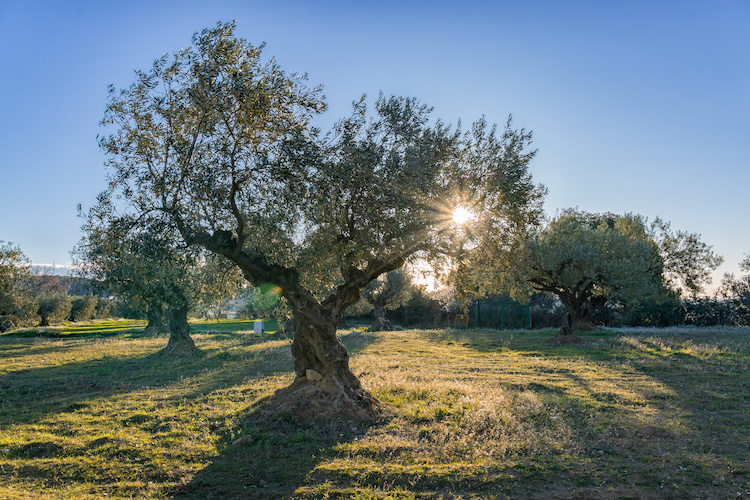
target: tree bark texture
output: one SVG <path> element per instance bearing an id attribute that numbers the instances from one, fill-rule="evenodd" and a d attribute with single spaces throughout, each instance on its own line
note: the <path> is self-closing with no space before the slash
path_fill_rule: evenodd
<path id="1" fill-rule="evenodd" d="M 199 352 L 193 340 L 190 336 L 190 327 L 187 320 L 188 306 L 184 306 L 177 308 L 168 308 L 165 314 L 170 335 L 169 342 L 162 352 L 165 354 L 181 356 L 193 354 Z"/>
<path id="2" fill-rule="evenodd" d="M 544 291 L 554 294 L 561 300 L 567 311 L 563 319 L 561 328 L 550 342 L 554 345 L 582 344 L 586 341 L 574 333 L 581 327 L 590 326 L 594 309 L 603 305 L 606 301 L 606 297 L 596 296 L 593 291 L 594 283 L 592 279 L 584 278 L 573 287 L 560 287 L 554 285 L 554 279 L 551 284 L 547 280 L 531 279 L 532 286 L 539 291 Z"/>
<path id="3" fill-rule="evenodd" d="M 236 238 L 230 231 L 216 231 L 212 234 L 188 228 L 178 215 L 174 219 L 186 242 L 199 245 L 227 258 L 238 266 L 247 280 L 252 283 L 273 283 L 280 287 L 293 312 L 295 330 L 292 353 L 296 378 L 290 386 L 280 390 L 268 401 L 266 414 L 291 414 L 298 420 L 351 419 L 374 420 L 380 412 L 379 401 L 363 389 L 359 380 L 350 370 L 348 353 L 335 334 L 345 308 L 359 300 L 362 288 L 382 274 L 403 265 L 403 258 L 370 262 L 364 270 L 354 267 L 341 269 L 343 281 L 325 300 L 318 301 L 311 292 L 300 285 L 299 273 L 296 269 L 266 262 L 263 258 L 253 256 L 243 251 L 244 240 L 240 229 Z"/>
<path id="4" fill-rule="evenodd" d="M 303 294 L 295 294 L 299 296 L 290 300 L 294 312 L 295 334 L 291 349 L 294 361 L 295 381 L 288 387 L 278 391 L 273 398 L 274 413 L 287 412 L 295 416 L 298 420 L 305 421 L 333 418 L 372 420 L 378 412 L 379 406 L 377 401 L 368 391 L 364 390 L 358 378 L 354 375 L 349 366 L 349 355 L 347 350 L 337 337 L 336 331 L 342 315 L 338 307 L 328 307 Z"/>
<path id="5" fill-rule="evenodd" d="M 149 335 L 155 335 L 166 332 L 167 328 L 163 320 L 163 311 L 161 307 L 152 305 L 149 308 L 147 313 L 148 323 L 143 333 Z"/>
<path id="6" fill-rule="evenodd" d="M 379 331 L 390 331 L 394 330 L 392 323 L 388 320 L 386 310 L 384 306 L 377 304 L 373 304 L 373 313 L 375 317 L 375 321 L 370 325 L 369 330 L 374 332 Z"/>

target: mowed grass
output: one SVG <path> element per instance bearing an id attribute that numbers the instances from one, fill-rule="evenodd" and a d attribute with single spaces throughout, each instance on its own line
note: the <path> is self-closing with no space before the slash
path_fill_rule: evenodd
<path id="1" fill-rule="evenodd" d="M 612 330 L 585 335 L 588 345 L 554 348 L 546 344 L 554 332 L 504 332 L 484 330 L 413 330 L 379 333 L 350 330 L 339 333 L 350 351 L 352 369 L 383 404 L 383 418 L 379 423 L 345 422 L 296 423 L 289 419 L 258 421 L 258 410 L 267 396 L 292 382 L 291 338 L 253 333 L 251 322 L 193 323 L 193 336 L 204 355 L 187 359 L 169 359 L 158 354 L 168 339 L 140 335 L 141 324 L 110 323 L 72 328 L 63 335 L 32 336 L 32 332 L 0 336 L 0 498 L 355 498 L 359 499 L 422 498 L 745 498 L 750 497 L 750 329 Z M 244 444 L 232 444 L 239 436 L 247 436 Z"/>

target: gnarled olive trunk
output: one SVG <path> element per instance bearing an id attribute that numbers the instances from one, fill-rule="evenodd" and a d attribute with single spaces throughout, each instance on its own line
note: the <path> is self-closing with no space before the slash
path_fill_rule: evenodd
<path id="1" fill-rule="evenodd" d="M 373 313 L 375 317 L 375 321 L 370 325 L 369 330 L 372 331 L 391 331 L 394 329 L 392 323 L 388 319 L 386 314 L 386 310 L 384 306 L 379 304 L 373 304 Z"/>
<path id="2" fill-rule="evenodd" d="M 290 386 L 277 391 L 267 403 L 266 415 L 287 413 L 300 420 L 321 420 L 344 418 L 371 420 L 377 417 L 380 407 L 379 402 L 368 391 L 364 390 L 359 380 L 350 369 L 348 352 L 335 334 L 344 309 L 359 300 L 362 288 L 382 274 L 403 265 L 404 261 L 401 257 L 370 262 L 364 270 L 352 267 L 340 269 L 344 281 L 323 301 L 318 301 L 310 291 L 301 286 L 299 273 L 296 269 L 270 263 L 243 251 L 244 235 L 241 226 L 236 239 L 230 231 L 216 231 L 212 234 L 200 231 L 194 232 L 177 217 L 176 222 L 186 241 L 191 244 L 198 244 L 227 258 L 239 267 L 246 279 L 252 283 L 276 283 L 293 312 L 295 333 L 291 351 L 294 360 L 295 378 Z"/>
<path id="3" fill-rule="evenodd" d="M 193 340 L 190 336 L 190 327 L 187 320 L 188 306 L 173 308 L 168 308 L 165 314 L 170 335 L 168 345 L 164 348 L 163 353 L 173 355 L 187 355 L 199 352 Z"/>
<path id="4" fill-rule="evenodd" d="M 296 377 L 293 383 L 288 387 L 277 391 L 274 397 L 274 411 L 291 413 L 300 420 L 312 420 L 330 418 L 340 418 L 371 419 L 377 414 L 378 402 L 368 391 L 364 390 L 359 380 L 350 369 L 348 351 L 336 335 L 337 326 L 341 320 L 343 307 L 320 304 L 311 297 L 304 299 L 297 298 L 290 300 L 294 313 L 295 334 L 291 349 Z"/>
<path id="5" fill-rule="evenodd" d="M 561 295 L 560 298 L 566 308 L 566 314 L 564 315 L 561 327 L 551 342 L 554 345 L 560 345 L 579 344 L 586 343 L 584 339 L 575 334 L 576 330 L 583 324 L 590 324 L 592 309 L 591 303 L 588 298 Z"/>
<path id="6" fill-rule="evenodd" d="M 160 305 L 153 304 L 149 306 L 147 313 L 148 323 L 143 333 L 150 335 L 155 335 L 166 332 L 167 328 L 163 320 L 163 310 Z"/>

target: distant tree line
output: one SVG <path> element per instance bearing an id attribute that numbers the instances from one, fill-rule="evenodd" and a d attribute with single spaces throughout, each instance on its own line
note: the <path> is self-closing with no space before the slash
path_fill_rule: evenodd
<path id="1" fill-rule="evenodd" d="M 69 322 L 84 322 L 96 319 L 118 318 L 154 320 L 161 327 L 151 332 L 168 331 L 163 320 L 163 310 L 152 290 L 145 294 L 151 299 L 145 300 L 129 287 L 117 288 L 114 283 L 114 274 L 106 279 L 92 279 L 88 269 L 79 270 L 80 276 L 69 276 L 46 273 L 44 269 L 34 269 L 20 248 L 12 243 L 0 242 L 0 332 L 22 327 L 47 326 Z M 220 273 L 212 273 L 211 278 L 191 281 L 204 293 L 201 300 L 196 300 L 184 313 L 200 317 L 217 316 L 223 305 L 225 296 L 231 295 L 229 284 L 222 288 L 215 284 L 210 292 L 206 290 Z M 154 287 L 163 282 L 152 269 L 150 279 L 143 279 L 135 282 L 141 287 L 146 283 Z M 139 259 L 143 261 L 148 254 L 142 254 Z M 159 309 L 159 314 L 154 314 L 154 308 Z"/>
<path id="2" fill-rule="evenodd" d="M 93 294 L 89 280 L 82 278 L 45 274 L 41 271 L 33 272 L 28 260 L 19 247 L 10 243 L 0 242 L 0 333 L 13 328 L 38 325 L 43 326 L 68 321 L 79 322 L 112 316 L 115 311 L 113 300 Z"/>
<path id="3" fill-rule="evenodd" d="M 42 326 L 65 322 L 79 322 L 109 318 L 148 319 L 160 325 L 161 331 L 168 331 L 161 314 L 156 321 L 152 307 L 142 301 L 115 294 L 102 282 L 81 277 L 34 273 L 20 249 L 12 244 L 0 242 L 0 331 L 21 327 Z M 741 263 L 742 275 L 725 274 L 719 289 L 710 296 L 666 288 L 657 294 L 634 296 L 620 295 L 594 307 L 587 318 L 591 324 L 614 327 L 627 326 L 646 326 L 661 327 L 683 325 L 708 326 L 750 326 L 750 255 Z M 414 284 L 411 275 L 403 269 L 388 273 L 372 283 L 362 294 L 362 299 L 345 310 L 344 322 L 353 325 L 367 325 L 374 330 L 402 327 L 437 327 L 452 326 L 455 312 L 466 312 L 471 317 L 470 325 L 476 325 L 475 306 L 477 300 L 513 301 L 512 294 L 489 294 L 461 305 L 455 298 L 455 290 L 428 293 L 424 287 Z M 247 319 L 264 318 L 278 320 L 282 328 L 292 329 L 291 311 L 273 284 L 257 287 L 238 285 L 234 293 L 239 298 L 232 307 L 225 300 L 226 294 L 214 301 L 210 307 L 203 303 L 189 310 L 191 316 L 207 318 L 225 316 L 230 308 L 234 317 Z M 538 290 L 527 297 L 533 328 L 558 328 L 564 321 L 568 311 L 562 300 L 553 293 Z"/>

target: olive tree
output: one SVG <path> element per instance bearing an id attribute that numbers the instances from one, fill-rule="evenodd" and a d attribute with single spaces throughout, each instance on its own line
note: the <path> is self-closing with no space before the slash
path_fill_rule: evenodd
<path id="1" fill-rule="evenodd" d="M 750 253 L 740 264 L 740 269 L 745 273 L 737 277 L 732 273 L 726 273 L 723 277 L 721 286 L 717 292 L 717 298 L 722 299 L 730 304 L 732 311 L 732 315 L 736 324 L 746 326 L 750 325 Z"/>
<path id="2" fill-rule="evenodd" d="M 375 320 L 369 328 L 370 331 L 388 331 L 393 330 L 393 326 L 387 317 L 386 309 L 395 309 L 408 302 L 412 296 L 415 288 L 407 272 L 402 269 L 390 271 L 382 275 L 377 279 L 369 283 L 362 291 L 362 297 L 372 305 Z"/>
<path id="3" fill-rule="evenodd" d="M 38 304 L 38 308 L 37 313 L 40 318 L 39 326 L 48 326 L 52 323 L 61 322 L 69 318 L 72 307 L 72 297 L 66 293 L 54 292 L 43 292 L 37 295 L 36 300 Z"/>
<path id="4" fill-rule="evenodd" d="M 451 247 L 454 225 L 451 216 L 462 191 L 502 228 L 522 223 L 520 214 L 535 211 L 539 193 L 527 172 L 529 135 L 507 126 L 500 136 L 482 120 L 466 135 L 430 118 L 431 109 L 412 99 L 380 96 L 372 110 L 364 98 L 354 103 L 352 115 L 339 121 L 326 136 L 310 124 L 314 116 L 326 109 L 320 87 L 308 88 L 305 77 L 284 73 L 274 60 L 262 61 L 262 48 L 234 36 L 234 24 L 221 24 L 193 35 L 193 46 L 157 60 L 149 71 L 137 73 L 136 81 L 126 90 L 111 89 L 103 124 L 114 131 L 99 142 L 109 156 L 110 189 L 105 198 L 122 197 L 135 221 L 161 220 L 174 226 L 187 244 L 208 250 L 231 261 L 252 285 L 274 284 L 293 313 L 295 333 L 292 348 L 296 378 L 291 386 L 275 395 L 276 408 L 304 418 L 322 417 L 327 410 L 341 416 L 370 418 L 379 405 L 350 370 L 348 353 L 335 334 L 345 308 L 359 300 L 362 288 L 382 274 L 398 268 L 414 255 L 428 256 Z"/>
<path id="5" fill-rule="evenodd" d="M 663 262 L 663 270 L 665 279 L 668 285 L 677 292 L 687 291 L 693 297 L 704 290 L 704 285 L 711 283 L 711 273 L 723 263 L 723 258 L 712 251 L 712 247 L 701 241 L 699 234 L 687 232 L 683 230 L 673 231 L 670 223 L 657 217 L 650 227 L 650 235 L 658 246 Z"/>
<path id="6" fill-rule="evenodd" d="M 88 214 L 86 223 L 83 227 L 85 235 L 76 248 L 74 255 L 79 271 L 106 291 L 127 301 L 132 308 L 147 309 L 149 322 L 144 333 L 169 332 L 169 341 L 163 353 L 178 355 L 195 353 L 197 349 L 191 337 L 187 316 L 190 309 L 202 300 L 228 297 L 239 288 L 237 273 L 212 257 L 206 260 L 197 251 L 187 248 L 176 236 L 173 229 L 161 224 L 141 226 L 127 216 L 118 216 L 110 203 L 102 203 Z M 214 276 L 228 275 L 235 279 L 219 280 Z M 210 272 L 210 279 L 205 279 Z"/>
<path id="7" fill-rule="evenodd" d="M 10 243 L 0 241 L 0 333 L 27 321 L 36 311 L 37 306 L 34 301 L 33 295 L 29 289 L 28 282 L 30 275 L 30 264 L 28 259 L 19 247 Z"/>
<path id="8" fill-rule="evenodd" d="M 668 295 L 668 287 L 679 279 L 688 288 L 697 289 L 721 261 L 696 235 L 683 232 L 671 233 L 669 225 L 658 219 L 650 227 L 641 215 L 593 214 L 570 209 L 564 211 L 543 228 L 535 232 L 522 246 L 518 254 L 523 259 L 518 268 L 522 278 L 534 289 L 556 295 L 567 308 L 566 322 L 554 340 L 559 343 L 577 341 L 573 331 L 583 322 L 589 321 L 594 310 L 613 299 L 632 304 L 649 298 L 655 300 Z"/>
<path id="9" fill-rule="evenodd" d="M 567 310 L 566 323 L 555 338 L 555 342 L 566 343 L 577 340 L 573 332 L 581 323 L 589 320 L 594 308 L 602 305 L 614 294 L 625 295 L 639 293 L 647 294 L 653 286 L 658 285 L 661 274 L 661 262 L 656 245 L 648 239 L 642 218 L 633 215 L 593 214 L 567 209 L 527 240 L 523 248 L 525 278 L 535 290 L 547 292 L 558 296 Z"/>
<path id="10" fill-rule="evenodd" d="M 69 320 L 78 322 L 93 319 L 96 313 L 96 309 L 98 304 L 98 298 L 90 294 L 83 296 L 77 296 L 72 298 L 72 305 Z"/>

